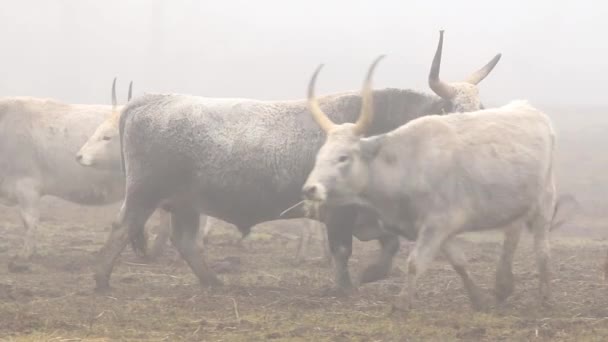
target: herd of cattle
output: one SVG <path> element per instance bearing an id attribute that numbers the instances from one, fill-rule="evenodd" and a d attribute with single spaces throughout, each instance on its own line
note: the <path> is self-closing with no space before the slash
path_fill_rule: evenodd
<path id="1" fill-rule="evenodd" d="M 359 279 L 362 284 L 387 277 L 400 244 L 400 236 L 416 242 L 407 259 L 407 281 L 394 307 L 407 310 L 415 299 L 416 282 L 441 251 L 462 279 L 473 306 L 480 309 L 487 302 L 467 271 L 467 262 L 456 236 L 464 232 L 497 229 L 504 231 L 503 247 L 496 275 L 496 298 L 502 302 L 514 291 L 512 260 L 524 225 L 533 233 L 542 303 L 550 298 L 550 254 L 549 233 L 558 223 L 555 217 L 561 203 L 572 198 L 557 195 L 554 178 L 555 134 L 549 117 L 523 100 L 513 101 L 499 108 L 484 109 L 476 87 L 500 61 L 500 53 L 463 82 L 445 82 L 439 78 L 443 40 L 442 30 L 429 75 L 429 86 L 436 95 L 401 89 L 372 90 L 371 79 L 381 56 L 371 65 L 361 93 L 350 92 L 315 98 L 314 89 L 320 66 L 310 81 L 307 100 L 267 101 L 232 98 L 209 98 L 172 94 L 148 94 L 132 99 L 130 86 L 127 106 L 117 106 L 115 80 L 112 89 L 112 105 L 71 105 L 39 98 L 15 97 L 0 99 L 0 196 L 5 204 L 18 205 L 25 230 L 23 247 L 17 252 L 18 259 L 27 260 L 36 252 L 35 235 L 39 220 L 39 200 L 46 194 L 84 205 L 102 205 L 123 200 L 122 207 L 96 262 L 94 274 L 97 290 L 108 290 L 114 263 L 129 242 L 136 251 L 151 258 L 158 255 L 169 238 L 203 286 L 222 285 L 220 280 L 208 265 L 196 238 L 201 225 L 205 236 L 209 230 L 206 214 L 234 224 L 245 237 L 257 223 L 279 219 L 288 206 L 288 218 L 310 217 L 325 223 L 337 290 L 345 291 L 353 287 L 348 268 L 353 236 L 363 241 L 377 240 L 381 247 L 378 258 L 366 268 Z M 148 249 L 144 226 L 154 212 L 159 210 L 161 229 L 152 248 Z"/>

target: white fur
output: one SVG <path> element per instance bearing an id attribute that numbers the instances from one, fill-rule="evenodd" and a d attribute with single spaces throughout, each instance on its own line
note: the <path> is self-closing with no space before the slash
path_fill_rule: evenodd
<path id="1" fill-rule="evenodd" d="M 555 136 L 550 119 L 525 101 L 514 101 L 502 107 L 466 113 L 427 116 L 416 119 L 386 134 L 365 139 L 353 133 L 352 125 L 342 125 L 328 133 L 327 141 L 318 153 L 315 166 L 310 174 L 304 189 L 319 188 L 314 198 L 332 204 L 363 203 L 373 208 L 385 222 L 399 227 L 404 235 L 413 229 L 418 235 L 416 246 L 408 258 L 408 292 L 404 286 L 398 305 L 412 302 L 418 277 L 423 274 L 439 250 L 444 253 L 461 276 L 474 304 L 480 305 L 480 294 L 465 269 L 466 264 L 453 237 L 463 232 L 506 228 L 506 241 L 525 224 L 534 232 L 542 295 L 545 300 L 549 295 L 548 265 L 549 253 L 548 233 L 555 207 L 555 188 L 552 168 Z M 510 272 L 510 264 L 499 275 Z M 345 163 L 341 156 L 349 157 Z"/>
<path id="2" fill-rule="evenodd" d="M 111 112 L 111 107 L 102 105 L 70 105 L 47 99 L 24 97 L 0 98 L 0 195 L 5 203 L 18 204 L 23 222 L 26 230 L 24 246 L 19 255 L 28 258 L 35 252 L 35 231 L 39 221 L 39 201 L 42 196 L 55 196 L 78 204 L 99 205 L 111 203 L 122 199 L 124 195 L 124 178 L 119 173 L 84 168 L 75 161 L 76 152 L 94 130 Z"/>

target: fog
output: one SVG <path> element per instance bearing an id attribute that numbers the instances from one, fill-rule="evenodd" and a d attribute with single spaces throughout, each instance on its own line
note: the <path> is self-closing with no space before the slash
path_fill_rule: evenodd
<path id="1" fill-rule="evenodd" d="M 134 80 L 136 95 L 145 92 L 173 92 L 215 97 L 245 97 L 263 99 L 302 99 L 309 76 L 320 62 L 327 64 L 319 80 L 319 92 L 324 93 L 358 89 L 368 64 L 380 53 L 389 55 L 377 72 L 375 87 L 411 88 L 428 92 L 426 78 L 440 29 L 446 29 L 442 77 L 448 80 L 461 80 L 501 51 L 504 56 L 494 71 L 482 84 L 482 98 L 487 105 L 499 105 L 515 98 L 526 98 L 539 105 L 564 106 L 598 106 L 603 105 L 608 52 L 603 32 L 608 32 L 608 6 L 596 1 L 531 1 L 524 0 L 496 1 L 273 1 L 161 1 L 157 0 L 101 1 L 82 0 L 44 1 L 3 1 L 0 16 L 0 38 L 2 42 L 0 94 L 49 97 L 72 103 L 108 103 L 112 77 L 117 76 L 120 101 L 125 101 L 128 80 Z"/>

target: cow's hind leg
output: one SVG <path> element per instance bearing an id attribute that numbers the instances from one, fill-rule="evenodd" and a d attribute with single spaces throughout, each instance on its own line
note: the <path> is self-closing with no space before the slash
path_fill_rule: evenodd
<path id="1" fill-rule="evenodd" d="M 20 211 L 20 215 L 25 231 L 22 250 L 17 253 L 18 259 L 29 260 L 36 252 L 36 232 L 40 216 L 39 209 L 40 195 L 37 184 L 35 181 L 27 179 L 18 182 L 16 188 L 16 193 Z"/>
<path id="2" fill-rule="evenodd" d="M 171 234 L 171 226 L 170 213 L 162 209 L 158 209 L 159 217 L 159 225 L 157 234 L 149 253 L 148 252 L 148 256 L 150 260 L 154 260 L 161 256 L 165 247 L 166 247 L 168 241 Z"/>
<path id="3" fill-rule="evenodd" d="M 111 232 L 99 253 L 94 276 L 96 284 L 96 291 L 101 292 L 109 290 L 109 282 L 114 265 L 117 258 L 124 249 L 129 241 L 130 236 L 129 232 L 137 232 L 143 230 L 146 222 L 155 210 L 156 205 L 138 205 L 137 201 L 132 201 L 127 197 L 121 209 L 117 222 L 113 223 Z"/>
<path id="4" fill-rule="evenodd" d="M 407 258 L 407 286 L 403 287 L 396 301 L 393 306 L 393 309 L 400 310 L 408 310 L 412 308 L 416 295 L 417 279 L 424 274 L 440 249 L 445 238 L 440 229 L 440 225 L 428 225 L 420 229 L 419 235 L 414 248 Z"/>
<path id="5" fill-rule="evenodd" d="M 180 207 L 173 210 L 171 216 L 172 230 L 171 241 L 179 252 L 182 257 L 189 265 L 193 272 L 197 277 L 201 285 L 206 286 L 218 286 L 223 284 L 215 273 L 208 266 L 204 256 L 196 240 L 199 228 L 200 220 L 200 213 L 193 208 L 188 208 Z"/>
<path id="6" fill-rule="evenodd" d="M 521 235 L 522 227 L 523 226 L 519 225 L 507 229 L 504 233 L 503 249 L 497 268 L 495 286 L 495 295 L 498 302 L 502 302 L 512 294 L 514 290 L 514 278 L 512 270 L 513 258 Z"/>
<path id="7" fill-rule="evenodd" d="M 529 222 L 530 228 L 534 235 L 534 247 L 536 255 L 536 259 L 539 275 L 539 291 L 541 304 L 546 305 L 551 301 L 550 284 L 551 273 L 550 264 L 550 243 L 549 238 L 550 218 L 551 216 L 539 214 L 532 218 L 533 219 Z"/>
<path id="8" fill-rule="evenodd" d="M 445 241 L 442 246 L 442 250 L 445 255 L 456 272 L 461 278 L 466 291 L 471 301 L 472 306 L 476 310 L 485 310 L 488 306 L 488 299 L 483 292 L 472 280 L 467 270 L 468 263 L 464 254 L 458 243 L 458 239 L 452 238 Z"/>
<path id="9" fill-rule="evenodd" d="M 361 283 L 368 283 L 387 278 L 392 268 L 394 256 L 398 253 L 400 246 L 399 237 L 396 235 L 386 233 L 378 239 L 381 248 L 379 256 L 375 262 L 366 267 L 361 276 Z"/>
<path id="10" fill-rule="evenodd" d="M 607 251 L 604 263 L 604 281 L 608 281 L 608 249 Z"/>

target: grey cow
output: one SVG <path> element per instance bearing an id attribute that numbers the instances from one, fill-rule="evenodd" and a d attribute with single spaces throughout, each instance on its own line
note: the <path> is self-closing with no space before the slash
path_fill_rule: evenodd
<path id="1" fill-rule="evenodd" d="M 194 242 L 200 212 L 235 224 L 245 236 L 253 225 L 276 218 L 283 209 L 301 200 L 300 189 L 313 165 L 315 156 L 324 140 L 324 134 L 310 117 L 305 100 L 283 101 L 259 101 L 248 99 L 218 99 L 179 95 L 155 95 L 149 94 L 134 100 L 126 106 L 120 119 L 120 129 L 127 181 L 125 199 L 117 223 L 101 252 L 95 272 L 97 290 L 107 289 L 115 260 L 129 241 L 137 241 L 147 219 L 159 203 L 166 203 L 171 212 L 173 228 L 172 241 L 203 285 L 220 284 L 219 279 L 207 266 Z M 452 101 L 408 90 L 386 89 L 373 92 L 376 117 L 368 132 L 375 134 L 387 132 L 415 118 L 431 113 L 450 112 Z M 347 265 L 352 247 L 353 227 L 360 209 L 356 204 L 328 209 L 325 219 L 338 289 L 346 289 L 352 287 Z M 350 92 L 323 97 L 319 104 L 332 120 L 338 122 L 353 122 L 357 117 L 362 100 L 358 93 Z M 400 244 L 394 234 L 377 230 L 374 239 L 378 239 L 382 247 L 379 258 L 364 271 L 361 282 L 372 281 L 385 277 L 390 270 L 393 257 Z M 481 69 L 487 74 L 494 65 Z"/>
<path id="2" fill-rule="evenodd" d="M 416 119 L 388 133 L 367 137 L 363 137 L 373 121 L 374 110 L 371 78 L 379 57 L 371 66 L 362 91 L 363 103 L 360 117 L 356 123 L 336 124 L 322 112 L 314 96 L 314 84 L 320 68 L 314 73 L 309 86 L 309 106 L 314 119 L 326 133 L 328 139 L 317 154 L 315 165 L 302 190 L 307 199 L 324 203 L 329 206 L 356 204 L 372 208 L 382 220 L 395 228 L 402 235 L 417 235 L 416 244 L 407 261 L 407 282 L 394 306 L 399 309 L 410 309 L 415 297 L 417 279 L 426 271 L 438 252 L 442 252 L 462 279 L 474 307 L 479 308 L 485 306 L 484 296 L 468 274 L 466 261 L 455 236 L 465 232 L 504 228 L 506 253 L 512 256 L 522 227 L 526 225 L 533 232 L 540 278 L 540 293 L 543 304 L 550 298 L 549 250 L 549 232 L 556 209 L 556 195 L 553 171 L 555 136 L 550 119 L 525 101 L 514 101 L 502 107 L 472 112 L 447 115 L 430 115 Z M 511 291 L 513 279 L 509 262 L 502 273 Z M 458 92 L 458 88 L 447 84 L 444 89 Z"/>
<path id="3" fill-rule="evenodd" d="M 119 121 L 121 113 L 116 105 L 115 87 L 112 87 L 112 94 L 113 103 L 112 112 L 97 128 L 80 149 L 76 156 L 77 161 L 82 165 L 88 167 L 105 170 L 123 175 L 121 163 L 121 148 L 119 136 Z M 159 215 L 162 223 L 154 244 L 151 250 L 147 255 L 153 259 L 161 254 L 164 246 L 169 239 L 170 233 L 169 214 L 160 208 Z M 297 250 L 296 260 L 301 261 L 305 258 L 308 251 L 308 246 L 314 232 L 319 229 L 320 223 L 311 220 L 307 220 L 301 224 L 299 246 Z M 203 241 L 206 242 L 212 227 L 212 221 L 203 216 L 201 220 L 202 232 L 201 236 Z M 129 101 L 131 98 L 131 86 L 129 86 Z"/>
<path id="4" fill-rule="evenodd" d="M 36 251 L 35 233 L 39 222 L 39 201 L 44 196 L 53 196 L 75 203 L 85 205 L 104 205 L 122 200 L 124 194 L 124 178 L 120 173 L 88 168 L 84 168 L 75 161 L 74 156 L 87 139 L 112 111 L 112 107 L 105 105 L 66 104 L 49 99 L 26 97 L 8 97 L 0 99 L 0 198 L 3 204 L 18 205 L 25 230 L 23 248 L 16 254 L 21 259 L 29 259 Z"/>

